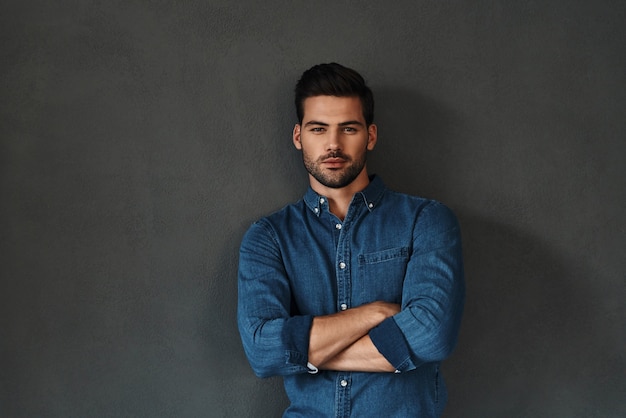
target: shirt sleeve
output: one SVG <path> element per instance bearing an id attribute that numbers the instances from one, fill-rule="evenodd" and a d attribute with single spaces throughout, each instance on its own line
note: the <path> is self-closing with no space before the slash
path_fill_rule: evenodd
<path id="1" fill-rule="evenodd" d="M 238 312 L 237 316 L 238 326 L 245 353 L 255 374 L 262 377 L 312 372 L 308 365 L 309 332 L 312 324 L 313 316 L 307 315 L 292 315 L 290 284 L 282 260 L 280 249 L 270 225 L 260 220 L 251 227 L 244 236 L 240 249 L 238 280 Z"/>
<path id="2" fill-rule="evenodd" d="M 465 290 L 460 231 L 456 217 L 447 207 L 437 202 L 432 202 L 420 211 L 414 227 L 412 253 L 408 263 L 403 287 L 401 312 L 387 319 L 370 331 L 370 338 L 379 351 L 400 372 L 412 370 L 424 363 L 442 361 L 450 355 L 456 344 L 464 305 Z"/>

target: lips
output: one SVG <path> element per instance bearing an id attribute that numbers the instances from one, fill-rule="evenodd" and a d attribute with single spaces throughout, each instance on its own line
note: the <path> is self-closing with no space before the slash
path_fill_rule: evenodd
<path id="1" fill-rule="evenodd" d="M 337 157 L 333 157 L 331 158 L 327 158 L 322 160 L 322 163 L 326 168 L 331 169 L 338 169 L 343 167 L 347 161 L 346 159 Z"/>

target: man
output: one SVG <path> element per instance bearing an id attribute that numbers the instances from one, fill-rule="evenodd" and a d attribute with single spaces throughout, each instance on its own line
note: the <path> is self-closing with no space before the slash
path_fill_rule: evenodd
<path id="1" fill-rule="evenodd" d="M 296 106 L 298 121 L 293 131 L 293 145 L 302 152 L 304 165 L 309 174 L 310 186 L 303 199 L 253 224 L 245 235 L 240 249 L 238 323 L 244 348 L 254 372 L 260 377 L 283 375 L 286 391 L 291 403 L 283 416 L 332 417 L 440 417 L 448 395 L 439 372 L 440 362 L 450 354 L 456 343 L 464 299 L 464 286 L 460 235 L 456 219 L 449 209 L 437 202 L 394 192 L 386 188 L 381 179 L 367 174 L 366 157 L 377 143 L 377 128 L 373 121 L 373 95 L 361 76 L 353 70 L 333 63 L 317 65 L 304 72 L 296 87 Z"/>

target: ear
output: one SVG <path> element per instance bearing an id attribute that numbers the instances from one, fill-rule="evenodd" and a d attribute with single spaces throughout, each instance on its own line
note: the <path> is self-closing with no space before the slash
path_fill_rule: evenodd
<path id="1" fill-rule="evenodd" d="M 373 150 L 377 142 L 377 127 L 375 124 L 371 124 L 368 128 L 368 139 L 367 148 L 369 151 Z"/>
<path id="2" fill-rule="evenodd" d="M 296 149 L 300 150 L 302 149 L 301 138 L 301 127 L 299 123 L 294 126 L 292 138 L 293 142 L 293 143 Z"/>

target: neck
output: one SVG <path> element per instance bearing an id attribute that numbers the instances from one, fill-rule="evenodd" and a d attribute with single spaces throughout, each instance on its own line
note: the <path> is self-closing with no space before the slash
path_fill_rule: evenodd
<path id="1" fill-rule="evenodd" d="M 330 212 L 343 221 L 344 220 L 353 197 L 357 193 L 365 189 L 369 183 L 369 178 L 366 169 L 363 169 L 356 179 L 347 186 L 340 188 L 333 188 L 325 186 L 309 175 L 310 180 L 310 184 L 313 190 L 319 194 L 325 196 L 328 200 Z"/>

